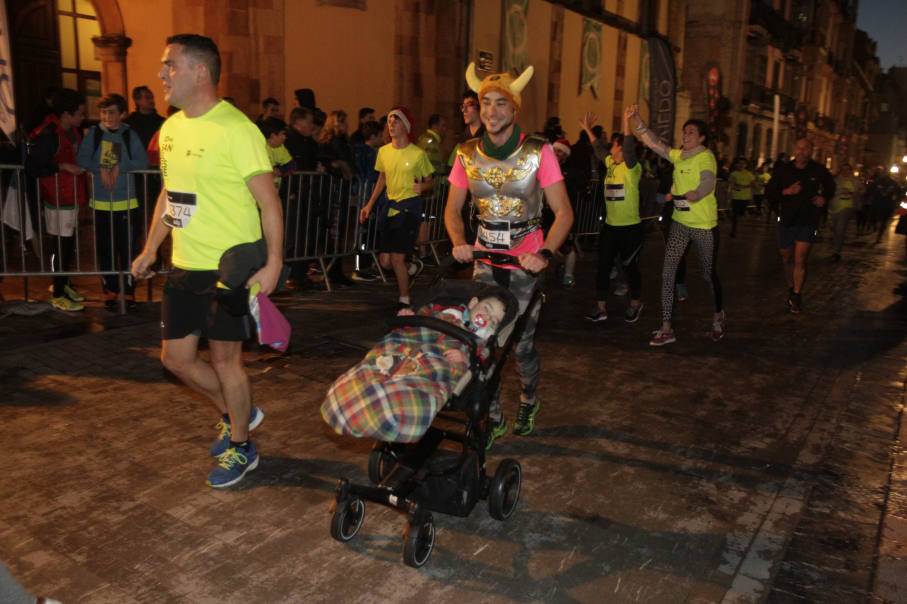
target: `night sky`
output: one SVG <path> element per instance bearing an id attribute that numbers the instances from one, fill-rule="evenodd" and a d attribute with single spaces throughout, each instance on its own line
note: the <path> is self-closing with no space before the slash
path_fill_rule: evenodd
<path id="1" fill-rule="evenodd" d="M 907 66 L 907 38 L 905 38 L 905 26 L 907 26 L 907 0 L 861 0 L 858 7 L 857 26 L 867 32 L 869 36 L 877 42 L 877 52 L 882 69 L 886 70 L 893 66 Z"/>

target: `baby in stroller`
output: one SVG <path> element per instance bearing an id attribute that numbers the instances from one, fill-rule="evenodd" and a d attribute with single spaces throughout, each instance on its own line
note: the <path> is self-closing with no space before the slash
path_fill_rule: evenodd
<path id="1" fill-rule="evenodd" d="M 475 294 L 464 303 L 451 288 L 460 284 L 445 282 L 445 286 L 432 292 L 431 300 L 413 310 L 401 310 L 396 322 L 407 325 L 390 330 L 367 354 L 364 359 L 340 376 L 331 386 L 321 408 L 323 419 L 339 434 L 378 439 L 385 442 L 414 442 L 420 439 L 468 371 L 470 347 L 463 341 L 432 328 L 432 322 L 405 320 L 406 316 L 435 318 L 457 327 L 474 336 L 479 357 L 486 358 L 488 340 L 513 312 L 509 292 L 500 288 L 467 282 Z"/>
<path id="2" fill-rule="evenodd" d="M 331 510 L 331 536 L 344 543 L 356 536 L 363 522 L 366 500 L 406 512 L 409 518 L 404 530 L 403 561 L 416 568 L 427 562 L 435 541 L 433 512 L 467 517 L 479 500 L 487 500 L 490 516 L 503 522 L 515 512 L 520 490 L 522 470 L 517 459 L 502 459 L 492 476 L 487 472 L 485 455 L 490 401 L 500 384 L 500 372 L 519 335 L 525 317 L 517 317 L 518 301 L 507 289 L 478 281 L 444 281 L 430 292 L 429 300 L 408 316 L 395 316 L 388 321 L 390 330 L 363 360 L 335 381 L 322 406 L 322 416 L 338 433 L 377 439 L 368 459 L 368 485 L 343 477 L 338 482 Z"/>

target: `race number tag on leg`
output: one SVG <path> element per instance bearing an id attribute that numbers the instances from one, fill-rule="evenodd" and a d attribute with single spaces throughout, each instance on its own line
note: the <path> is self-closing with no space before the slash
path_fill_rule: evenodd
<path id="1" fill-rule="evenodd" d="M 163 218 L 164 223 L 173 228 L 185 228 L 191 220 L 196 208 L 196 194 L 171 191 L 167 191 L 167 203 L 166 212 Z"/>
<path id="2" fill-rule="evenodd" d="M 478 235 L 479 241 L 486 249 L 510 249 L 511 245 L 510 230 L 510 226 L 508 222 L 494 223 L 486 223 L 479 224 Z"/>

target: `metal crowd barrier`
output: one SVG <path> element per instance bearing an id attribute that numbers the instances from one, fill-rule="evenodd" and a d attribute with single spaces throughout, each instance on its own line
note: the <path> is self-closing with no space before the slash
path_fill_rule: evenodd
<path id="1" fill-rule="evenodd" d="M 80 207 L 74 232 L 72 265 L 68 271 L 55 270 L 53 258 L 63 253 L 64 241 L 62 236 L 48 234 L 47 218 L 52 215 L 46 212 L 37 179 L 26 179 L 22 165 L 0 165 L 0 198 L 4 228 L 0 230 L 0 278 L 23 278 L 27 300 L 30 277 L 87 276 L 115 276 L 119 283 L 121 312 L 125 312 L 124 287 L 133 257 L 139 252 L 150 225 L 161 183 L 159 170 L 142 170 L 133 172 L 138 209 L 128 214 L 127 230 L 131 235 L 126 266 L 100 266 L 99 245 L 108 245 L 111 259 L 116 246 L 113 224 L 113 212 Z M 353 258 L 356 270 L 363 256 L 371 257 L 382 280 L 387 280 L 378 262 L 377 222 L 375 211 L 363 225 L 358 215 L 372 193 L 373 184 L 320 172 L 297 172 L 285 178 L 280 189 L 284 218 L 285 261 L 289 263 L 317 263 L 324 276 L 326 288 L 331 291 L 330 268 L 345 258 Z M 436 176 L 432 192 L 423 196 L 423 213 L 417 248 L 439 260 L 439 248 L 449 243 L 443 218 L 449 185 L 446 177 Z M 601 231 L 605 211 L 601 181 L 594 181 L 573 197 L 574 218 L 573 233 L 577 236 L 595 236 Z M 640 183 L 640 214 L 644 221 L 658 217 L 662 212 L 655 195 L 657 183 L 654 179 L 643 178 Z M 54 179 L 58 196 L 63 179 L 71 179 L 74 188 L 82 178 L 89 196 L 94 198 L 93 181 L 88 175 L 78 176 L 60 173 Z M 721 180 L 716 188 L 720 209 L 724 212 L 728 203 L 727 182 Z M 167 273 L 169 237 L 160 251 L 156 272 Z M 106 242 L 97 242 L 98 226 L 105 226 L 110 235 Z M 129 182 L 129 197 L 133 196 L 133 183 Z M 146 294 L 151 299 L 151 281 Z"/>
<path id="2" fill-rule="evenodd" d="M 141 182 L 137 188 L 129 179 L 127 198 L 139 197 L 139 205 L 136 211 L 126 212 L 127 260 L 124 266 L 101 266 L 99 255 L 105 253 L 115 264 L 117 243 L 114 212 L 88 208 L 88 199 L 106 200 L 93 190 L 93 180 L 89 174 L 77 175 L 59 172 L 54 178 L 54 198 L 60 199 L 62 189 L 71 187 L 73 200 L 82 199 L 84 206 L 77 205 L 73 216 L 56 204 L 55 208 L 42 197 L 39 179 L 27 178 L 22 165 L 0 165 L 0 180 L 3 184 L 1 202 L 3 227 L 0 231 L 0 277 L 23 277 L 24 297 L 29 300 L 29 277 L 114 276 L 118 281 L 120 311 L 125 312 L 125 287 L 129 274 L 129 266 L 149 225 L 147 213 L 141 211 L 145 199 L 156 199 L 157 190 L 152 191 L 154 171 L 141 171 L 134 177 Z M 62 256 L 71 250 L 71 255 L 68 270 L 62 270 Z M 73 220 L 72 236 L 64 236 L 64 222 Z M 110 234 L 104 243 L 97 240 L 99 228 Z M 111 193 L 108 202 L 113 203 Z"/>

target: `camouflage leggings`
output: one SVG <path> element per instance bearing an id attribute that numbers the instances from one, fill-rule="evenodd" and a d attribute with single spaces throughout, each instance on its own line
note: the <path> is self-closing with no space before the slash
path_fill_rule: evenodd
<path id="1" fill-rule="evenodd" d="M 540 369 L 539 357 L 534 345 L 534 336 L 541 308 L 540 298 L 529 311 L 523 331 L 515 348 L 515 356 L 518 373 L 520 377 L 523 400 L 531 400 L 535 398 Z M 474 272 L 474 280 L 486 283 L 497 284 L 508 289 L 518 301 L 520 314 L 524 314 L 535 290 L 541 286 L 541 276 L 533 276 L 521 270 L 497 269 L 485 263 L 476 262 Z M 490 415 L 496 418 L 501 416 L 501 408 L 499 398 L 500 386 L 490 404 Z"/>

